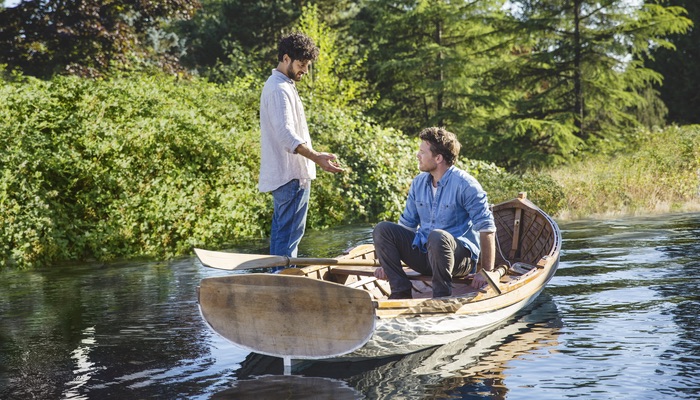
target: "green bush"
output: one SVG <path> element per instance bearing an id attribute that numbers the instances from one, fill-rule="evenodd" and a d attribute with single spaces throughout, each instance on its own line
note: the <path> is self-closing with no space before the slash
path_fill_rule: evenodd
<path id="1" fill-rule="evenodd" d="M 166 257 L 189 252 L 195 243 L 219 245 L 237 236 L 261 236 L 266 228 L 260 224 L 260 215 L 268 212 L 268 200 L 256 192 L 257 160 L 252 154 L 256 152 L 257 121 L 257 88 L 252 81 L 241 81 L 227 88 L 160 75 L 134 74 L 97 81 L 58 76 L 47 82 L 21 76 L 6 80 L 0 89 L 5 102 L 0 105 L 0 142 L 2 173 L 0 193 L 2 235 L 0 241 L 0 264 L 39 265 L 65 260 L 92 258 L 103 260 L 119 257 Z"/>
<path id="2" fill-rule="evenodd" d="M 66 260 L 147 257 L 165 258 L 190 253 L 192 246 L 221 247 L 245 238 L 265 237 L 269 233 L 272 208 L 270 195 L 257 192 L 259 152 L 258 102 L 262 81 L 247 77 L 227 85 L 214 85 L 198 79 L 184 80 L 163 75 L 132 73 L 98 81 L 58 76 L 48 82 L 20 76 L 7 77 L 0 87 L 0 94 L 5 100 L 0 106 L 0 163 L 2 170 L 0 177 L 0 265 L 37 266 Z M 309 228 L 313 229 L 347 223 L 396 217 L 415 169 L 413 141 L 394 131 L 377 127 L 358 113 L 350 114 L 320 105 L 309 119 L 315 147 L 336 152 L 350 168 L 346 174 L 334 175 L 320 171 L 314 186 Z"/>
<path id="3" fill-rule="evenodd" d="M 616 215 L 630 215 L 653 212 L 676 212 L 700 207 L 700 125 L 681 127 L 669 127 L 663 130 L 639 132 L 638 141 L 627 153 L 610 156 L 591 157 L 571 165 L 550 170 L 549 172 L 562 187 L 567 195 L 566 203 L 560 217 L 570 219 Z"/>
<path id="4" fill-rule="evenodd" d="M 58 76 L 46 81 L 2 72 L 0 114 L 0 266 L 30 267 L 72 260 L 145 257 L 162 259 L 190 253 L 193 246 L 222 248 L 245 239 L 262 238 L 269 234 L 272 210 L 271 195 L 258 193 L 259 143 L 258 103 L 263 79 L 244 77 L 223 86 L 202 80 L 138 72 L 97 80 Z M 514 175 L 493 164 L 462 158 L 457 165 L 469 171 L 482 183 L 492 203 L 505 201 L 526 190 L 529 199 L 554 217 L 587 216 L 612 211 L 677 210 L 682 203 L 700 199 L 698 180 L 700 169 L 700 129 L 696 126 L 640 134 L 639 146 L 624 156 L 592 158 L 560 169 Z M 403 209 L 409 185 L 418 171 L 415 155 L 419 140 L 379 126 L 354 107 L 339 108 L 316 100 L 307 114 L 315 149 L 336 153 L 348 172 L 333 175 L 320 170 L 313 186 L 308 229 L 318 229 L 352 223 L 396 220 Z"/>
<path id="5" fill-rule="evenodd" d="M 467 168 L 480 182 L 488 194 L 489 202 L 495 204 L 515 198 L 521 192 L 527 192 L 527 198 L 548 214 L 554 215 L 562 210 L 566 203 L 566 196 L 562 186 L 555 181 L 551 175 L 543 172 L 530 172 L 523 174 L 509 173 L 493 164 L 474 160 L 469 160 Z"/>

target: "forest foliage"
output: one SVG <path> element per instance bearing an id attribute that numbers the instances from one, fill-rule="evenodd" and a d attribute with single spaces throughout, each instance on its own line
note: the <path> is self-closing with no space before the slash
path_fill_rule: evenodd
<path id="1" fill-rule="evenodd" d="M 425 126 L 442 125 L 459 134 L 464 150 L 459 164 L 480 179 L 492 202 L 504 201 L 521 191 L 552 215 L 581 206 L 587 188 L 603 193 L 600 187 L 582 180 L 606 182 L 611 206 L 637 208 L 630 179 L 600 180 L 606 173 L 580 160 L 606 165 L 603 157 L 627 155 L 627 160 L 649 155 L 647 144 L 669 150 L 652 153 L 654 162 L 637 169 L 639 182 L 663 166 L 664 182 L 674 187 L 673 197 L 654 197 L 659 204 L 700 196 L 691 174 L 671 171 L 680 164 L 687 172 L 699 167 L 697 128 L 664 128 L 667 109 L 659 93 L 665 75 L 651 67 L 659 51 L 672 51 L 691 25 L 684 8 L 652 0 L 635 7 L 628 1 L 595 2 L 582 0 L 541 2 L 488 0 L 464 2 L 389 0 L 296 2 L 285 1 L 270 3 L 245 0 L 177 0 L 159 3 L 131 0 L 114 2 L 45 0 L 21 2 L 18 7 L 0 10 L 0 75 L 0 230 L 0 265 L 39 266 L 66 260 L 147 257 L 165 258 L 189 253 L 194 245 L 219 249 L 239 239 L 268 235 L 272 200 L 256 191 L 259 156 L 258 104 L 260 89 L 275 62 L 274 42 L 283 33 L 298 29 L 312 36 L 323 50 L 310 75 L 300 83 L 315 149 L 336 152 L 349 171 L 339 175 L 320 173 L 313 189 L 309 228 L 396 218 L 401 211 L 410 179 L 417 173 L 415 160 L 416 134 Z"/>
<path id="2" fill-rule="evenodd" d="M 131 73 L 98 80 L 88 80 L 70 76 L 57 76 L 49 81 L 17 76 L 1 85 L 0 94 L 5 100 L 0 106 L 0 128 L 4 133 L 0 140 L 0 163 L 3 167 L 0 189 L 0 249 L 2 264 L 40 265 L 52 261 L 87 258 L 106 259 L 137 256 L 164 257 L 188 253 L 193 246 L 221 247 L 239 238 L 263 237 L 269 230 L 272 209 L 269 196 L 257 192 L 257 174 L 259 162 L 257 111 L 260 83 L 244 79 L 228 85 L 212 85 L 200 79 L 181 80 L 162 74 Z M 311 115 L 310 123 L 319 151 L 332 147 L 351 172 L 337 176 L 324 174 L 316 182 L 312 200 L 315 210 L 310 216 L 309 227 L 316 228 L 377 218 L 394 218 L 416 164 L 412 158 L 414 143 L 391 130 L 384 129 L 358 115 L 347 114 L 342 110 L 329 108 Z"/>

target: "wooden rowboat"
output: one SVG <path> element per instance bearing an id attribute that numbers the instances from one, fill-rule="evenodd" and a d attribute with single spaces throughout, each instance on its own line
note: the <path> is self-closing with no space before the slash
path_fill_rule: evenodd
<path id="1" fill-rule="evenodd" d="M 432 299 L 431 278 L 406 269 L 413 282 L 413 299 L 389 300 L 390 289 L 387 281 L 376 279 L 373 274 L 378 265 L 372 245 L 360 245 L 339 258 L 313 259 L 217 252 L 194 249 L 203 266 L 236 271 L 231 275 L 203 279 L 198 290 L 198 301 L 202 316 L 214 331 L 236 344 L 254 352 L 283 358 L 288 369 L 293 359 L 362 358 L 404 354 L 455 341 L 483 330 L 513 315 L 533 301 L 553 276 L 558 266 L 562 240 L 560 231 L 554 220 L 531 202 L 521 193 L 518 198 L 492 206 L 496 224 L 497 270 L 493 273 L 482 272 L 490 283 L 479 289 L 471 288 L 471 276 L 454 280 L 452 297 Z M 248 268 L 296 265 L 277 274 L 239 272 Z"/>

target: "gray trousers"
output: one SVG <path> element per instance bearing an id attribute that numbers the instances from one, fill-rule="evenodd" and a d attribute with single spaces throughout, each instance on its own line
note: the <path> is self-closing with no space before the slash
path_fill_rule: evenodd
<path id="1" fill-rule="evenodd" d="M 443 230 L 434 230 L 429 234 L 427 242 L 427 253 L 423 253 L 420 249 L 411 247 L 416 233 L 396 223 L 388 222 L 381 222 L 373 229 L 373 239 L 376 253 L 389 281 L 392 293 L 410 290 L 412 286 L 401 265 L 402 261 L 412 269 L 424 275 L 432 276 L 433 297 L 439 297 L 450 296 L 452 292 L 452 277 L 459 277 L 467 275 L 470 271 L 473 264 L 470 251 L 459 242 L 449 233 Z"/>

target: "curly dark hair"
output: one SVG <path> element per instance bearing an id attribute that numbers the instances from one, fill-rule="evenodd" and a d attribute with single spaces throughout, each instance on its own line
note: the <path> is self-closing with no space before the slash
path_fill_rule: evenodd
<path id="1" fill-rule="evenodd" d="M 311 38 L 301 33 L 293 33 L 282 38 L 278 45 L 278 61 L 281 61 L 286 53 L 292 60 L 306 61 L 305 60 L 315 61 L 319 54 L 319 50 L 316 46 Z"/>
<path id="2" fill-rule="evenodd" d="M 419 135 L 420 139 L 429 143 L 431 152 L 436 155 L 441 154 L 448 165 L 453 165 L 457 158 L 461 147 L 461 145 L 455 134 L 448 131 L 443 127 L 430 127 L 422 130 Z"/>

